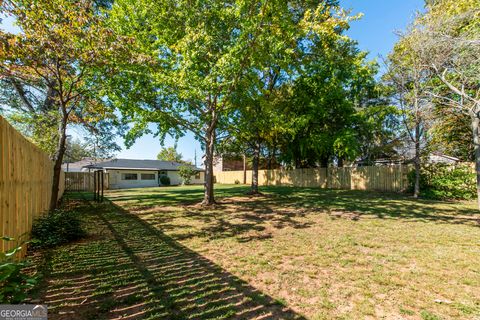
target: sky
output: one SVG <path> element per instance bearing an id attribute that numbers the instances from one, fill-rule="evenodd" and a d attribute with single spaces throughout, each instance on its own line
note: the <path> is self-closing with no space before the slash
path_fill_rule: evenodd
<path id="1" fill-rule="evenodd" d="M 405 30 L 407 26 L 414 18 L 416 12 L 423 10 L 425 0 L 339 0 L 343 8 L 352 10 L 351 14 L 354 15 L 360 13 L 364 15 L 360 20 L 352 22 L 350 30 L 347 33 L 351 38 L 357 40 L 361 50 L 370 52 L 369 57 L 371 59 L 381 56 L 386 56 L 390 51 L 397 40 L 395 32 Z"/>
<path id="2" fill-rule="evenodd" d="M 363 13 L 363 17 L 359 20 L 351 23 L 351 27 L 347 33 L 352 39 L 358 41 L 358 45 L 361 50 L 369 52 L 368 58 L 380 61 L 379 57 L 386 57 L 397 40 L 396 31 L 404 30 L 413 19 L 416 12 L 423 10 L 424 0 L 339 0 L 343 8 L 352 10 L 351 15 Z M 129 149 L 124 146 L 122 137 L 117 139 L 117 143 L 122 146 L 122 151 L 115 156 L 118 158 L 141 159 L 155 159 L 162 146 L 159 140 L 150 135 L 146 135 L 136 141 L 134 145 Z M 199 142 L 195 140 L 191 133 L 188 133 L 177 142 L 177 151 L 183 155 L 184 159 L 194 161 L 195 151 L 197 155 L 197 165 L 201 165 L 203 152 Z M 10 31 L 16 30 L 11 19 L 4 19 L 0 27 L 5 30 Z M 167 138 L 165 142 L 165 146 L 172 146 L 176 143 L 173 139 Z"/>

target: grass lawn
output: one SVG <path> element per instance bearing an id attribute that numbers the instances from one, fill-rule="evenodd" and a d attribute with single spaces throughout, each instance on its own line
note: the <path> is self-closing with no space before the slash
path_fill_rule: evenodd
<path id="1" fill-rule="evenodd" d="M 473 202 L 453 203 L 417 200 L 399 195 L 367 192 L 280 187 L 263 187 L 264 197 L 245 197 L 246 186 L 217 186 L 218 206 L 206 210 L 198 205 L 203 190 L 198 186 L 120 190 L 109 191 L 107 195 L 112 202 L 92 207 L 80 205 L 90 236 L 83 241 L 52 250 L 46 260 L 46 275 L 40 299 L 51 307 L 51 319 L 92 318 L 110 318 L 219 319 L 223 318 L 252 319 L 480 319 L 480 217 Z"/>

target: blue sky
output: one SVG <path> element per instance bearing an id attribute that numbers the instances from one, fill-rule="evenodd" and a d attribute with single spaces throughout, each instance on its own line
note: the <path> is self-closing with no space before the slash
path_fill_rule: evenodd
<path id="1" fill-rule="evenodd" d="M 352 14 L 363 13 L 364 15 L 362 19 L 352 23 L 348 35 L 352 38 L 358 41 L 359 49 L 370 52 L 369 58 L 373 59 L 379 56 L 386 56 L 392 48 L 397 39 L 395 35 L 395 31 L 404 30 L 410 21 L 412 21 L 417 11 L 422 11 L 424 4 L 424 0 L 340 0 L 342 7 L 348 9 L 352 9 Z"/>
<path id="2" fill-rule="evenodd" d="M 351 27 L 347 34 L 352 38 L 358 41 L 359 49 L 370 52 L 369 59 L 377 58 L 380 56 L 386 56 L 392 48 L 397 39 L 394 32 L 399 30 L 403 30 L 413 18 L 416 12 L 423 9 L 424 0 L 341 0 L 341 5 L 346 9 L 352 9 L 352 14 L 363 13 L 364 15 L 362 19 L 358 21 L 352 22 Z M 117 158 L 147 159 L 155 159 L 161 147 L 159 141 L 150 134 L 139 139 L 130 149 L 126 149 L 123 145 L 123 139 L 119 138 L 118 141 L 123 148 L 121 152 L 117 154 Z M 179 140 L 177 146 L 177 150 L 187 159 L 193 161 L 195 149 L 197 153 L 197 165 L 201 163 L 202 151 L 199 142 L 195 140 L 192 134 L 187 133 L 184 137 Z M 5 19 L 0 27 L 9 31 L 13 30 L 11 19 Z M 164 144 L 171 147 L 175 141 L 168 137 Z"/>

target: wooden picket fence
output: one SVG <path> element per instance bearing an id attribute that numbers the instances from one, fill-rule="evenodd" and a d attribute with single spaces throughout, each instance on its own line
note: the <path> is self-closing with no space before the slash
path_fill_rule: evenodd
<path id="1" fill-rule="evenodd" d="M 407 165 L 393 165 L 391 166 L 346 167 L 338 168 L 333 167 L 327 168 L 320 168 L 298 169 L 288 170 L 284 169 L 272 170 L 259 170 L 259 185 L 266 186 L 270 185 L 327 188 L 335 189 L 358 190 L 372 190 L 388 192 L 399 192 L 405 190 L 408 186 L 407 174 L 409 170 Z M 216 183 L 225 184 L 243 183 L 244 171 L 224 171 L 215 173 Z M 248 170 L 246 183 L 251 185 L 252 174 L 251 170 Z"/>
<path id="2" fill-rule="evenodd" d="M 94 192 L 94 172 L 65 172 L 65 191 L 89 191 Z M 109 183 L 108 176 L 108 172 L 104 177 L 104 188 L 108 190 Z"/>
<path id="3" fill-rule="evenodd" d="M 0 116 L 0 236 L 18 239 L 28 236 L 31 229 L 33 220 L 47 212 L 50 206 L 50 202 L 53 176 L 53 164 L 48 155 L 33 144 L 11 126 L 5 119 Z M 15 242 L 1 240 L 0 249 L 4 252 L 16 246 Z M 64 193 L 64 176 L 63 171 L 60 180 L 60 186 L 59 199 Z"/>

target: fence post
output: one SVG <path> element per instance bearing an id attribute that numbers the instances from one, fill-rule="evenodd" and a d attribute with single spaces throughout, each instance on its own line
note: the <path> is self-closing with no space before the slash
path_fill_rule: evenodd
<path id="1" fill-rule="evenodd" d="M 97 184 L 96 173 L 94 170 L 93 174 L 93 178 L 94 182 L 93 180 L 94 186 L 93 190 L 94 198 L 93 196 L 95 202 L 97 199 L 96 195 L 98 194 L 96 194 Z"/>
<path id="2" fill-rule="evenodd" d="M 104 198 L 104 172 L 102 171 L 100 171 L 101 179 L 101 202 L 103 202 Z"/>

